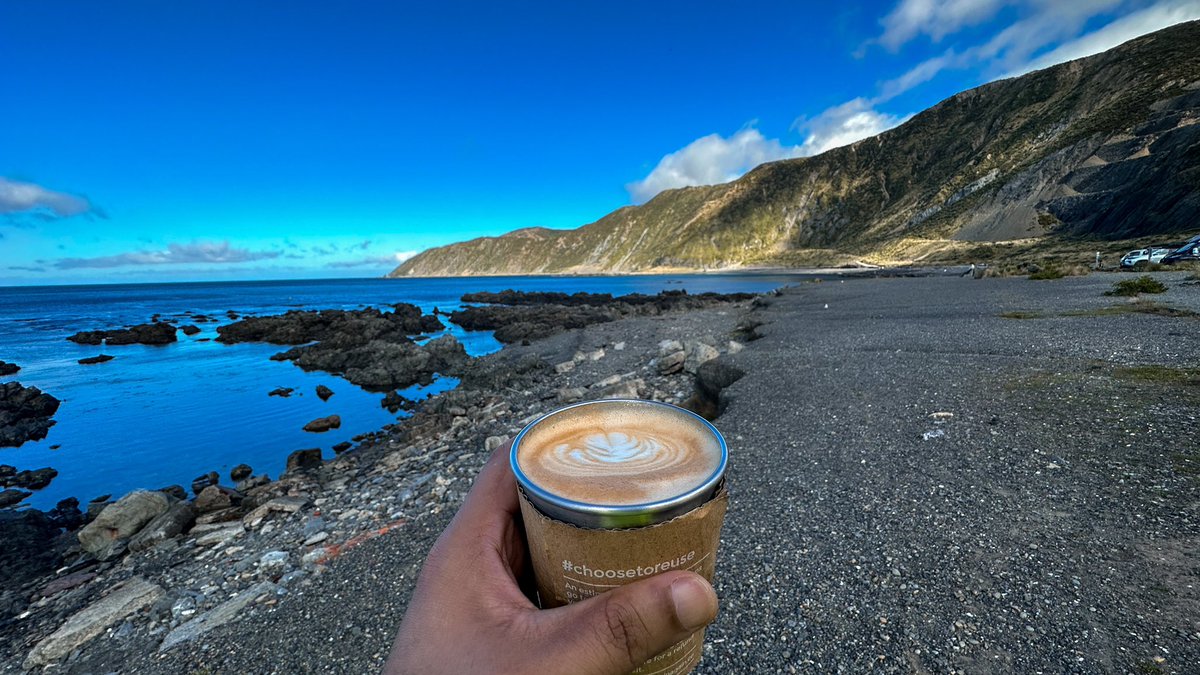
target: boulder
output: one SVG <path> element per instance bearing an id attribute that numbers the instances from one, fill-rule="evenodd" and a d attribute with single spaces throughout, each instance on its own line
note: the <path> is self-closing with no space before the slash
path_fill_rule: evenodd
<path id="1" fill-rule="evenodd" d="M 56 412 L 60 404 L 59 400 L 35 387 L 26 387 L 17 382 L 0 383 L 0 447 L 18 447 L 28 441 L 36 441 L 45 438 L 54 421 L 50 419 Z"/>
<path id="2" fill-rule="evenodd" d="M 203 514 L 233 507 L 239 505 L 243 499 L 242 495 L 233 489 L 218 485 L 210 485 L 202 490 L 195 500 L 194 505 L 197 512 Z"/>
<path id="3" fill-rule="evenodd" d="M 196 507 L 186 501 L 178 501 L 173 504 L 164 512 L 151 521 L 129 540 L 128 547 L 131 552 L 138 552 L 152 547 L 161 542 L 174 537 L 186 531 L 195 520 L 197 513 Z"/>
<path id="4" fill-rule="evenodd" d="M 686 357 L 683 366 L 685 372 L 694 374 L 701 365 L 716 358 L 720 355 L 718 350 L 714 347 L 703 342 L 697 341 L 689 341 L 685 347 Z"/>
<path id="5" fill-rule="evenodd" d="M 88 365 L 101 363 L 113 360 L 114 356 L 103 354 L 95 356 L 82 358 L 78 360 L 78 364 L 83 365 Z"/>
<path id="6" fill-rule="evenodd" d="M 191 488 L 194 494 L 199 495 L 201 491 L 208 487 L 219 483 L 219 474 L 213 471 L 197 477 L 191 482 Z"/>
<path id="7" fill-rule="evenodd" d="M 24 668 L 30 670 L 62 660 L 74 651 L 126 617 L 151 605 L 165 594 L 162 588 L 139 577 L 134 577 L 115 588 L 108 594 L 72 616 L 55 632 L 42 640 L 31 650 L 24 663 Z"/>
<path id="8" fill-rule="evenodd" d="M 45 513 L 54 525 L 73 532 L 85 523 L 84 514 L 80 511 L 78 499 L 72 497 L 60 500 L 53 509 Z"/>
<path id="9" fill-rule="evenodd" d="M 300 472 L 312 470 L 320 467 L 322 463 L 321 449 L 317 448 L 294 451 L 288 456 L 284 475 Z"/>
<path id="10" fill-rule="evenodd" d="M 253 472 L 252 467 L 246 464 L 240 464 L 231 469 L 230 474 L 231 480 L 236 482 L 242 480 L 251 476 Z"/>
<path id="11" fill-rule="evenodd" d="M 15 364 L 2 361 L 0 361 L 0 376 L 5 376 L 12 375 L 20 371 L 20 367 Z"/>
<path id="12" fill-rule="evenodd" d="M 274 389 L 267 394 L 270 396 L 274 396 L 286 398 L 290 396 L 293 392 L 295 388 L 285 387 L 279 387 Z"/>
<path id="13" fill-rule="evenodd" d="M 170 505 L 168 497 L 160 492 L 137 490 L 126 495 L 116 502 L 107 506 L 95 519 L 80 530 L 77 535 L 83 549 L 100 557 L 116 543 L 128 539 L 137 533 L 141 528 L 167 510 Z"/>
<path id="14" fill-rule="evenodd" d="M 178 327 L 185 335 L 189 336 L 197 334 L 202 331 L 200 328 L 192 324 L 188 324 Z"/>
<path id="15" fill-rule="evenodd" d="M 339 443 L 332 446 L 332 450 L 337 454 L 341 454 L 348 450 L 352 447 L 352 442 L 344 441 Z"/>
<path id="16" fill-rule="evenodd" d="M 188 495 L 185 489 L 179 485 L 171 485 L 159 489 L 158 491 L 163 493 L 176 500 L 188 500 Z"/>
<path id="17" fill-rule="evenodd" d="M 341 419 L 339 415 L 332 415 L 315 419 L 306 424 L 303 428 L 304 431 L 316 433 L 322 433 L 334 429 L 340 428 L 341 424 Z"/>
<path id="18" fill-rule="evenodd" d="M 244 494 L 253 488 L 265 485 L 271 482 L 268 475 L 264 474 L 256 476 L 251 476 L 243 479 L 236 482 L 235 489 Z"/>
<path id="19" fill-rule="evenodd" d="M 322 401 L 326 401 L 335 394 L 331 389 L 324 385 L 318 385 L 316 388 L 316 394 Z"/>

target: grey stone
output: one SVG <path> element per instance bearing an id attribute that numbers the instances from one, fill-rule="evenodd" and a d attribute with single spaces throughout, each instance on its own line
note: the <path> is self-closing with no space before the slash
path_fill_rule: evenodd
<path id="1" fill-rule="evenodd" d="M 179 535 L 184 531 L 196 520 L 196 509 L 190 502 L 181 501 L 173 504 L 164 512 L 151 521 L 130 539 L 128 547 L 130 551 L 137 552 L 150 548 L 161 542 Z"/>
<path id="2" fill-rule="evenodd" d="M 554 366 L 555 372 L 558 374 L 564 374 L 573 371 L 575 368 L 575 360 L 559 363 Z"/>
<path id="3" fill-rule="evenodd" d="M 232 620 L 248 605 L 263 595 L 276 592 L 279 587 L 270 581 L 263 581 L 233 597 L 220 605 L 171 631 L 159 646 L 159 653 L 166 651 L 179 644 L 190 641 Z"/>
<path id="4" fill-rule="evenodd" d="M 587 395 L 587 389 L 578 387 L 572 388 L 561 388 L 555 391 L 556 400 L 560 403 L 570 403 L 578 401 Z"/>
<path id="5" fill-rule="evenodd" d="M 221 544 L 244 533 L 245 529 L 241 522 L 237 522 L 230 524 L 223 524 L 196 537 L 196 544 L 202 546 L 214 545 Z"/>
<path id="6" fill-rule="evenodd" d="M 694 374 L 701 365 L 718 357 L 720 352 L 714 347 L 703 342 L 696 341 L 687 343 L 686 351 L 687 353 L 682 369 L 686 372 Z"/>
<path id="7" fill-rule="evenodd" d="M 677 373 L 683 369 L 686 358 L 686 353 L 681 349 L 677 351 L 658 357 L 656 366 L 659 373 L 663 375 L 667 375 Z"/>
<path id="8" fill-rule="evenodd" d="M 230 474 L 230 479 L 236 483 L 250 477 L 253 474 L 252 467 L 246 464 L 239 464 L 231 469 Z"/>
<path id="9" fill-rule="evenodd" d="M 42 640 L 31 650 L 24 663 L 25 669 L 31 669 L 58 661 L 70 655 L 73 651 L 102 633 L 110 626 L 157 601 L 164 593 L 162 588 L 139 577 L 133 577 L 99 600 L 73 615 L 55 632 Z"/>
<path id="10" fill-rule="evenodd" d="M 113 545 L 116 541 L 127 539 L 135 534 L 145 525 L 167 510 L 170 504 L 167 496 L 163 493 L 138 490 L 126 495 L 116 502 L 105 507 L 93 521 L 81 529 L 77 535 L 83 549 L 92 553 L 97 554 Z"/>
<path id="11" fill-rule="evenodd" d="M 285 471 L 285 475 L 300 471 L 306 471 L 321 467 L 322 462 L 321 451 L 318 447 L 313 449 L 298 450 L 290 454 L 287 459 Z"/>
<path id="12" fill-rule="evenodd" d="M 243 496 L 235 490 L 220 485 L 211 485 L 202 490 L 195 500 L 195 507 L 198 513 L 209 513 L 232 507 L 241 503 Z"/>

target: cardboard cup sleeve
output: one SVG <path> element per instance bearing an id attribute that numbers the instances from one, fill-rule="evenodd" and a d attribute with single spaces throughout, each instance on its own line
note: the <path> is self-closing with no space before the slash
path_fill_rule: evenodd
<path id="1" fill-rule="evenodd" d="M 552 608 L 583 600 L 628 583 L 671 570 L 690 570 L 712 582 L 721 529 L 728 502 L 728 493 L 723 487 L 714 498 L 685 514 L 660 524 L 634 529 L 587 529 L 549 518 L 536 509 L 521 492 L 520 503 L 541 608 Z M 690 672 L 701 659 L 704 633 L 703 629 L 634 670 L 635 675 L 677 675 Z"/>

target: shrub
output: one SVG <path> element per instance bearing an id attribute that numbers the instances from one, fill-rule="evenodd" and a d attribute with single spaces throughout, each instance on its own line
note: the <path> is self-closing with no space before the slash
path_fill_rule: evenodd
<path id="1" fill-rule="evenodd" d="M 1028 276 L 1029 280 L 1053 280 L 1062 278 L 1068 275 L 1061 268 L 1049 266 L 1036 271 Z"/>
<path id="2" fill-rule="evenodd" d="M 1134 279 L 1127 279 L 1119 281 L 1114 284 L 1114 289 L 1106 292 L 1105 295 L 1112 296 L 1133 296 L 1145 293 L 1162 293 L 1167 290 L 1167 286 L 1159 281 L 1147 275 L 1143 275 Z"/>

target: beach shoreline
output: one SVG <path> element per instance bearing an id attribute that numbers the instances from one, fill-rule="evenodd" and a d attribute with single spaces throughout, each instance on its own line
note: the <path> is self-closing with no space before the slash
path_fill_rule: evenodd
<path id="1" fill-rule="evenodd" d="M 0 650 L 11 673 L 68 617 L 141 579 L 155 587 L 150 601 L 104 626 L 97 637 L 63 655 L 68 673 L 120 668 L 136 672 L 225 671 L 296 672 L 310 666 L 345 673 L 379 669 L 427 550 L 453 513 L 490 450 L 534 418 L 566 403 L 611 394 L 686 403 L 702 388 L 686 369 L 662 375 L 660 364 L 701 354 L 745 373 L 715 394 L 716 423 L 730 441 L 732 503 L 716 574 L 723 612 L 711 629 L 700 671 L 818 669 L 928 670 L 1131 669 L 1160 657 L 1176 667 L 1200 659 L 1200 611 L 1193 542 L 1200 540 L 1191 444 L 1166 432 L 1195 423 L 1195 386 L 1169 377 L 1200 345 L 1195 317 L 1104 311 L 1127 301 L 1103 296 L 1113 277 L 1095 275 L 1047 282 L 1018 279 L 923 278 L 810 281 L 744 304 L 612 321 L 509 346 L 473 361 L 459 388 L 435 397 L 410 419 L 368 436 L 355 451 L 276 480 L 277 505 L 101 566 L 88 581 L 26 606 L 0 630 Z M 1200 304 L 1182 274 L 1159 274 L 1171 289 L 1157 303 L 1200 312 Z M 1145 578 L 1167 586 L 1154 613 L 1142 608 Z"/>

